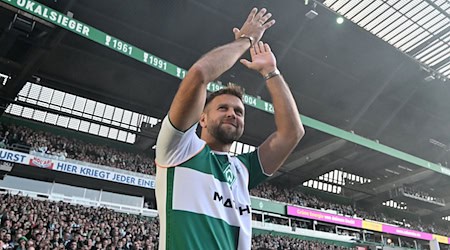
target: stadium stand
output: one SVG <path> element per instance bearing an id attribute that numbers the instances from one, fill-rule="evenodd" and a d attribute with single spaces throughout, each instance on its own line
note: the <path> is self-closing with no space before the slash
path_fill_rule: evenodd
<path id="1" fill-rule="evenodd" d="M 386 216 L 382 211 L 365 211 L 360 209 L 356 209 L 349 205 L 332 203 L 319 199 L 314 196 L 308 195 L 297 190 L 290 190 L 285 188 L 281 188 L 267 183 L 264 183 L 251 190 L 251 194 L 254 196 L 287 203 L 297 205 L 319 209 L 336 211 L 338 214 L 350 216 L 356 216 L 360 218 L 369 219 L 376 221 L 385 222 L 395 224 L 400 221 L 401 222 L 400 226 L 427 232 L 450 236 L 450 226 L 431 225 L 424 223 L 419 223 L 415 221 L 407 220 L 404 218 L 394 218 Z"/>
<path id="2" fill-rule="evenodd" d="M 68 159 L 98 164 L 146 174 L 154 175 L 155 171 L 154 160 L 142 153 L 140 154 L 126 152 L 113 148 L 66 137 L 48 132 L 37 131 L 27 127 L 13 124 L 2 124 L 0 128 L 1 137 L 5 147 L 27 150 L 32 154 L 40 155 L 63 160 Z M 441 227 L 438 225 L 433 225 L 419 224 L 413 221 L 407 221 L 403 218 L 389 218 L 383 212 L 377 211 L 365 211 L 360 209 L 356 209 L 349 205 L 333 203 L 322 200 L 314 196 L 308 195 L 297 190 L 291 190 L 284 188 L 277 187 L 268 183 L 264 183 L 251 190 L 251 195 L 258 197 L 274 200 L 291 204 L 320 209 L 336 211 L 338 214 L 370 219 L 377 221 L 392 223 L 399 221 L 403 222 L 400 226 L 428 232 L 449 236 L 450 227 Z"/>
<path id="3" fill-rule="evenodd" d="M 41 131 L 20 125 L 12 124 L 2 124 L 0 132 L 2 136 L 3 147 L 23 151 L 27 150 L 34 154 L 62 160 L 75 160 L 83 162 L 101 163 L 134 172 L 139 172 L 141 168 L 135 166 L 145 166 L 151 170 L 147 173 L 154 173 L 153 160 L 148 156 L 138 155 L 137 160 L 129 162 L 125 159 L 131 159 L 136 155 L 122 150 L 80 140 L 68 138 L 70 137 Z M 368 219 L 381 222 L 394 223 L 399 221 L 404 222 L 399 226 L 444 235 L 448 235 L 449 228 L 445 228 L 434 225 L 429 225 L 407 221 L 403 218 L 391 218 L 379 211 L 363 211 L 347 204 L 340 204 L 327 201 L 315 196 L 296 190 L 276 186 L 264 183 L 251 190 L 251 195 L 258 197 L 289 204 L 336 212 L 337 214 Z M 263 236 L 256 236 L 252 247 L 257 248 L 262 247 L 280 249 L 290 249 L 284 248 L 288 241 L 295 246 L 323 249 L 325 243 L 316 242 L 312 244 L 308 241 L 295 239 L 288 236 L 278 236 L 267 235 Z M 8 227 L 10 211 L 19 211 L 17 203 L 31 204 L 33 200 L 29 198 L 4 194 L 1 199 L 6 201 L 2 207 L 2 222 L 1 226 L 9 232 L 13 229 L 15 233 L 23 223 L 23 221 L 16 221 Z M 45 207 L 36 211 L 47 211 L 51 208 L 59 206 L 65 207 L 61 210 L 71 209 L 81 216 L 85 217 L 86 208 L 79 205 L 70 206 L 66 203 L 52 203 L 36 200 L 37 204 L 31 206 Z M 16 244 L 21 236 L 25 235 L 31 242 L 42 243 L 31 235 L 31 230 L 24 233 L 18 234 L 11 234 L 12 239 L 7 241 L 12 244 Z M 288 219 L 266 216 L 265 223 L 288 226 Z M 320 231 L 349 235 L 359 239 L 361 235 L 346 231 L 335 232 L 334 228 L 324 227 L 316 227 Z M 85 248 L 89 239 L 78 236 L 84 234 L 75 231 L 69 238 L 77 238 L 77 246 Z M 86 230 L 95 231 L 95 228 L 89 228 L 102 220 L 84 218 L 88 225 Z M 123 156 L 116 161 L 105 161 L 103 156 L 111 154 Z M 292 227 L 312 229 L 307 223 L 300 221 L 293 223 Z M 128 247 L 135 245 L 146 245 L 141 241 L 133 241 L 136 237 L 131 237 L 131 241 L 125 242 Z M 98 213 L 107 212 L 115 214 L 112 210 L 105 208 L 89 208 Z M 45 220 L 39 223 L 49 224 L 45 227 L 54 228 Z M 154 209 L 154 203 L 150 200 L 148 206 Z M 32 216 L 34 220 L 40 218 L 42 214 Z M 98 240 L 105 244 L 104 238 L 109 236 L 103 235 L 104 237 Z M 337 247 L 333 249 L 350 249 L 345 247 Z M 134 167 L 130 168 L 126 167 L 131 162 Z M 124 220 L 123 214 L 118 213 L 121 219 Z M 11 207 L 5 204 L 17 204 Z M 412 245 L 405 241 L 404 245 Z M 30 228 L 23 228 L 22 230 L 30 230 Z M 126 219 L 137 220 L 132 217 Z M 119 244 L 118 240 L 112 243 Z M 74 135 L 80 132 L 73 132 Z M 51 246 L 55 246 L 53 241 Z M 60 207 L 55 209 L 59 211 Z M 113 164 L 119 162 L 121 164 Z"/>
<path id="4" fill-rule="evenodd" d="M 252 238 L 252 249 L 279 249 L 292 250 L 303 249 L 308 250 L 323 249 L 346 250 L 352 250 L 357 248 L 353 248 L 347 247 L 334 245 L 317 241 L 310 241 L 293 238 L 287 236 L 283 236 L 266 234 L 264 235 L 257 235 Z"/>
<path id="5" fill-rule="evenodd" d="M 4 244 L 3 249 L 29 249 L 33 247 L 37 249 L 157 249 L 158 241 L 158 220 L 146 217 L 121 213 L 102 207 L 88 207 L 80 205 L 74 205 L 64 202 L 55 202 L 42 199 L 40 200 L 25 196 L 6 193 L 0 195 L 1 204 L 0 211 L 0 245 Z"/>
<path id="6" fill-rule="evenodd" d="M 130 171 L 146 174 L 155 175 L 155 171 L 154 160 L 147 155 L 121 151 L 117 149 L 109 147 L 105 145 L 96 145 L 74 138 L 70 138 L 48 132 L 38 131 L 27 127 L 10 124 L 8 125 L 2 124 L 0 128 L 1 137 L 0 147 L 15 149 L 19 151 L 30 153 L 36 155 L 45 156 L 49 158 L 63 160 L 70 159 L 118 168 Z"/>
<path id="7" fill-rule="evenodd" d="M 158 221 L 154 194 L 155 166 L 153 152 L 148 150 L 154 145 L 158 131 L 150 118 L 161 121 L 169 108 L 170 100 L 191 64 L 209 48 L 231 38 L 225 29 L 244 17 L 241 12 L 253 7 L 254 2 L 233 0 L 224 2 L 204 0 L 184 1 L 84 1 L 0 0 L 0 249 L 158 249 Z M 273 12 L 278 27 L 264 36 L 279 56 L 282 74 L 288 81 L 298 103 L 307 131 L 305 138 L 283 167 L 264 184 L 252 189 L 253 231 L 252 250 L 308 249 L 363 250 L 437 249 L 448 250 L 450 245 L 450 196 L 449 95 L 450 63 L 448 51 L 450 2 L 441 0 L 412 1 L 289 0 L 257 2 L 257 8 L 266 7 Z M 208 91 L 215 91 L 229 81 L 246 88 L 246 130 L 238 153 L 252 149 L 272 130 L 273 125 L 265 121 L 274 111 L 258 76 L 249 74 L 239 65 L 208 86 Z M 357 227 L 287 213 L 293 206 L 316 215 L 346 220 L 359 220 L 363 225 Z M 343 177 L 338 182 L 323 175 L 339 170 L 354 177 Z M 328 184 L 328 192 L 303 186 L 306 182 Z M 398 207 L 383 207 L 388 199 Z M 395 232 L 384 230 L 384 226 L 400 230 Z M 337 17 L 345 21 L 337 25 Z"/>
<path id="8" fill-rule="evenodd" d="M 0 209 L 0 246 L 4 249 L 59 249 L 121 249 L 125 250 L 140 249 L 157 249 L 158 243 L 158 219 L 120 213 L 104 207 L 88 207 L 80 205 L 75 205 L 60 201 L 56 202 L 24 196 L 20 193 L 15 195 L 8 193 L 0 194 L 0 199 L 3 203 Z M 270 249 L 333 249 L 340 250 L 355 249 L 316 241 L 310 241 L 284 236 L 266 234 L 253 236 L 252 249 L 259 249 L 263 248 Z"/>

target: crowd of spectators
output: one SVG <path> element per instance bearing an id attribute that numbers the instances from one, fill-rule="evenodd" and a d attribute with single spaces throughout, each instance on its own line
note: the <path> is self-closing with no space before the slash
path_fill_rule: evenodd
<path id="1" fill-rule="evenodd" d="M 45 155 L 56 159 L 63 160 L 69 159 L 98 164 L 151 175 L 155 175 L 156 171 L 154 161 L 150 156 L 142 153 L 133 153 L 127 152 L 105 145 L 98 145 L 77 139 L 54 134 L 49 132 L 45 132 L 13 124 L 6 125 L 0 123 L 0 147 L 9 147 L 18 150 L 25 150 L 33 154 Z M 382 213 L 373 211 L 369 212 L 354 208 L 350 205 L 339 204 L 331 202 L 324 201 L 314 196 L 308 195 L 300 191 L 278 187 L 270 184 L 265 183 L 251 190 L 251 195 L 272 200 L 318 209 L 331 210 L 335 211 L 339 214 L 350 216 L 357 216 L 361 218 L 394 224 L 408 228 L 428 232 L 449 236 L 450 228 L 446 228 L 435 224 L 428 225 L 422 222 L 401 220 L 394 218 L 390 218 Z"/>
<path id="2" fill-rule="evenodd" d="M 250 190 L 250 194 L 254 196 L 287 203 L 308 207 L 319 209 L 332 210 L 336 211 L 340 214 L 352 216 L 355 212 L 352 206 L 339 204 L 323 201 L 314 196 L 305 194 L 305 193 L 291 189 L 277 187 L 266 182 L 259 185 L 255 189 Z"/>
<path id="3" fill-rule="evenodd" d="M 0 207 L 0 249 L 23 249 L 36 250 L 53 249 L 121 249 L 125 250 L 140 249 L 157 249 L 158 243 L 158 220 L 116 212 L 107 208 L 97 207 L 88 207 L 61 202 L 53 202 L 46 200 L 37 200 L 26 196 L 6 194 L 0 194 L 0 199 L 2 203 Z"/>
<path id="4" fill-rule="evenodd" d="M 37 131 L 27 127 L 14 125 L 14 124 L 6 125 L 0 124 L 0 147 L 8 147 L 24 149 L 33 154 L 44 155 L 55 159 L 62 160 L 70 159 L 97 164 L 151 175 L 155 175 L 156 171 L 153 159 L 149 156 L 142 153 L 134 153 L 126 152 L 104 145 L 97 145 L 74 138 L 70 138 L 53 134 L 49 132 Z"/>
<path id="5" fill-rule="evenodd" d="M 435 197 L 431 195 L 427 192 L 414 187 L 403 186 L 398 188 L 399 191 L 405 194 L 408 194 L 421 200 L 434 203 L 443 204 L 445 205 L 445 200 L 438 198 Z"/>
<path id="6" fill-rule="evenodd" d="M 250 194 L 254 196 L 287 203 L 318 209 L 335 211 L 341 215 L 354 217 L 355 216 L 360 218 L 367 219 L 394 224 L 407 228 L 427 232 L 438 234 L 446 236 L 450 236 L 450 227 L 441 225 L 421 223 L 420 219 L 417 221 L 394 218 L 388 216 L 383 213 L 375 211 L 365 211 L 352 207 L 351 205 L 341 204 L 324 201 L 314 196 L 308 195 L 297 190 L 289 189 L 275 186 L 266 182 L 259 185 L 255 189 L 250 190 Z"/>
<path id="7" fill-rule="evenodd" d="M 88 250 L 107 249 L 127 250 L 150 249 L 158 249 L 158 229 L 159 225 L 157 217 L 152 219 L 134 215 L 119 213 L 109 209 L 100 207 L 88 207 L 61 202 L 54 202 L 46 200 L 39 200 L 20 195 L 7 194 L 0 194 L 0 198 L 3 202 L 0 208 L 0 249 L 38 250 L 53 249 L 84 249 Z M 336 246 L 314 241 L 306 241 L 288 237 L 265 235 L 260 235 L 252 237 L 252 249 L 306 249 L 328 249 L 345 250 L 350 248 Z"/>
<path id="8" fill-rule="evenodd" d="M 292 238 L 287 236 L 283 236 L 267 234 L 253 236 L 252 241 L 252 249 L 256 249 L 256 250 L 260 249 L 281 250 L 296 250 L 300 249 L 305 250 L 351 250 L 357 248 L 351 248 L 340 246 L 335 245 L 331 245 L 327 243 L 316 241 L 308 241 L 296 238 Z"/>

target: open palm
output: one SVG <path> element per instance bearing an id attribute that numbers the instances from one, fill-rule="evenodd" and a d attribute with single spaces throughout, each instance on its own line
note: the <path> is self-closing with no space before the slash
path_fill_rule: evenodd
<path id="1" fill-rule="evenodd" d="M 276 68 L 276 59 L 269 45 L 261 41 L 256 44 L 250 49 L 251 61 L 245 59 L 241 59 L 240 62 L 249 68 L 258 72 L 264 76 L 268 74 L 269 72 L 273 72 Z"/>

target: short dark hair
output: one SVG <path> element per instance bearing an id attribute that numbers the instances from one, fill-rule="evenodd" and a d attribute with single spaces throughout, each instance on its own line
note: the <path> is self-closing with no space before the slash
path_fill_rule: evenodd
<path id="1" fill-rule="evenodd" d="M 235 96 L 238 97 L 243 103 L 243 98 L 244 92 L 243 88 L 237 85 L 230 85 L 210 94 L 208 96 L 206 100 L 205 107 L 215 98 L 218 96 L 226 94 Z"/>

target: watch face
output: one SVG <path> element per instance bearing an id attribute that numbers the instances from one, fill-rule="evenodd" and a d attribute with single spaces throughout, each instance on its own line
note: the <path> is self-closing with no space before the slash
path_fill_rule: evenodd
<path id="1" fill-rule="evenodd" d="M 248 36 L 244 34 L 243 33 L 240 37 L 240 38 L 244 38 L 249 40 L 251 45 L 252 46 L 253 46 L 254 38 L 250 36 Z"/>
<path id="2" fill-rule="evenodd" d="M 277 69 L 269 73 L 265 76 L 264 77 L 265 80 L 267 80 L 275 76 L 280 75 L 280 71 Z"/>

